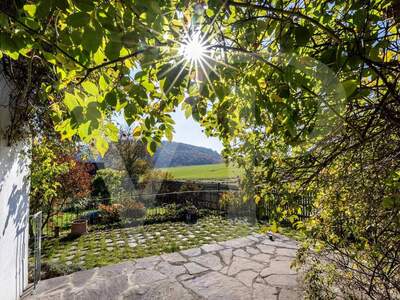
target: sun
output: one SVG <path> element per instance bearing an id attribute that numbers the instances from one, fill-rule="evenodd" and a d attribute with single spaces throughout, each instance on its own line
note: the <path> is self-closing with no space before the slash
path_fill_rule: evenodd
<path id="1" fill-rule="evenodd" d="M 186 37 L 181 44 L 181 46 L 179 52 L 183 57 L 183 58 L 192 63 L 197 63 L 204 59 L 207 55 L 209 51 L 205 41 L 203 41 L 199 33 L 197 33 L 190 36 Z"/>

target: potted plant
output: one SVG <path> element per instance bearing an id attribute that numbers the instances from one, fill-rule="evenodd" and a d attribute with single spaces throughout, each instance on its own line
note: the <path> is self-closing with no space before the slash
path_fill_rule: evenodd
<path id="1" fill-rule="evenodd" d="M 184 212 L 185 210 L 185 221 L 188 223 L 192 224 L 196 223 L 198 219 L 199 213 L 198 208 L 193 205 L 189 205 L 191 206 L 186 206 Z"/>
<path id="2" fill-rule="evenodd" d="M 87 233 L 87 220 L 85 219 L 76 219 L 78 220 L 74 220 L 71 225 L 71 235 L 75 236 L 79 236 Z"/>

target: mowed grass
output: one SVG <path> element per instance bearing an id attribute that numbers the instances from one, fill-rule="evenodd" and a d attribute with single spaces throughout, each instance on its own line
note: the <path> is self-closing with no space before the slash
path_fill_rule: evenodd
<path id="1" fill-rule="evenodd" d="M 220 164 L 197 165 L 195 166 L 184 166 L 178 167 L 162 168 L 161 170 L 171 173 L 175 179 L 221 179 L 234 178 L 240 175 L 240 170 L 236 167 L 232 166 L 222 163 Z"/>

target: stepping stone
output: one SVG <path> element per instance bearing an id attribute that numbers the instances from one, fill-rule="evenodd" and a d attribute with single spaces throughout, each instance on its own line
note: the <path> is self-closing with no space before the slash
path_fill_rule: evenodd
<path id="1" fill-rule="evenodd" d="M 197 256 L 201 254 L 201 249 L 199 248 L 192 248 L 194 249 L 190 249 L 182 251 L 181 250 L 181 254 L 191 257 Z"/>
<path id="2" fill-rule="evenodd" d="M 226 250 L 219 251 L 219 255 L 220 255 L 223 261 L 226 265 L 229 265 L 231 261 L 233 254 L 232 249 L 224 249 Z"/>
<path id="3" fill-rule="evenodd" d="M 161 255 L 162 258 L 167 261 L 172 263 L 176 263 L 185 262 L 187 261 L 183 256 L 176 252 L 174 253 L 173 253 Z"/>
<path id="4" fill-rule="evenodd" d="M 222 269 L 223 266 L 219 257 L 213 254 L 208 253 L 200 256 L 195 257 L 191 257 L 190 260 L 195 262 L 205 267 L 209 268 L 213 270 L 218 270 Z"/>
<path id="5" fill-rule="evenodd" d="M 137 243 L 131 242 L 127 244 L 130 246 L 128 247 L 132 247 L 132 248 L 137 246 Z"/>
<path id="6" fill-rule="evenodd" d="M 71 274 L 71 281 L 74 287 L 81 287 L 83 286 L 92 278 L 96 271 L 96 269 L 90 269 L 92 270 L 88 270 L 76 272 Z"/>
<path id="7" fill-rule="evenodd" d="M 294 257 L 296 256 L 297 250 L 293 249 L 283 248 L 277 248 L 276 253 L 278 255 L 285 256 Z"/>
<path id="8" fill-rule="evenodd" d="M 210 272 L 200 276 L 181 282 L 185 287 L 191 290 L 201 298 L 210 299 L 215 299 L 244 300 L 248 300 L 252 299 L 252 297 L 250 289 L 236 279 L 216 272 Z"/>
<path id="9" fill-rule="evenodd" d="M 135 267 L 138 269 L 151 269 L 161 261 L 161 258 L 158 256 L 149 256 L 151 257 L 147 257 L 141 258 L 137 260 L 136 261 Z"/>
<path id="10" fill-rule="evenodd" d="M 261 251 L 261 252 L 269 254 L 274 254 L 276 249 L 275 247 L 268 245 L 259 244 L 255 246 Z"/>
<path id="11" fill-rule="evenodd" d="M 126 243 L 123 241 L 117 241 L 116 244 L 118 245 L 122 245 Z"/>
<path id="12" fill-rule="evenodd" d="M 255 243 L 255 242 L 249 239 L 245 238 L 240 238 L 236 239 L 230 240 L 222 243 L 220 243 L 228 247 L 236 248 L 240 248 L 248 246 L 250 246 Z"/>
<path id="13" fill-rule="evenodd" d="M 246 247 L 246 251 L 250 254 L 252 255 L 259 254 L 260 252 L 259 250 L 253 247 Z"/>
<path id="14" fill-rule="evenodd" d="M 274 287 L 263 284 L 255 283 L 253 286 L 253 295 L 252 295 L 254 300 L 277 300 L 278 294 L 278 290 Z M 282 300 L 287 300 L 289 299 L 283 298 L 279 298 Z M 302 299 L 300 298 L 299 298 L 297 299 Z"/>
<path id="15" fill-rule="evenodd" d="M 123 294 L 123 299 L 140 299 L 144 300 L 161 299 L 176 299 L 195 300 L 194 296 L 179 283 L 170 279 L 161 280 L 148 285 L 134 286 L 127 290 Z M 116 296 L 109 298 L 110 299 L 114 299 Z"/>
<path id="16" fill-rule="evenodd" d="M 256 272 L 260 272 L 264 267 L 263 265 L 257 262 L 255 262 L 249 259 L 238 257 L 234 257 L 228 271 L 228 275 L 231 276 L 245 270 L 251 270 Z"/>
<path id="17" fill-rule="evenodd" d="M 186 274 L 179 275 L 177 278 L 178 281 L 182 281 L 187 280 L 194 278 L 194 276 L 189 274 L 188 274 L 184 273 Z"/>
<path id="18" fill-rule="evenodd" d="M 235 250 L 233 253 L 234 256 L 242 257 L 247 258 L 251 257 L 250 256 L 247 252 L 242 249 L 237 249 L 239 250 Z"/>
<path id="19" fill-rule="evenodd" d="M 286 287 L 294 287 L 298 286 L 297 277 L 296 275 L 290 275 L 284 274 L 286 275 L 271 275 L 264 279 L 266 280 L 268 284 L 275 286 Z"/>
<path id="20" fill-rule="evenodd" d="M 252 256 L 252 258 L 250 259 L 263 263 L 268 263 L 270 261 L 271 257 L 271 255 L 265 254 L 259 254 Z"/>
<path id="21" fill-rule="evenodd" d="M 244 284 L 249 287 L 251 287 L 254 279 L 258 276 L 258 273 L 253 271 L 243 271 L 236 275 L 237 280 L 238 279 Z"/>
<path id="22" fill-rule="evenodd" d="M 130 276 L 130 282 L 134 285 L 146 285 L 151 284 L 157 281 L 164 280 L 162 279 L 167 279 L 168 277 L 161 273 L 155 270 L 149 270 L 146 269 L 142 270 L 137 270 L 133 273 Z"/>
<path id="23" fill-rule="evenodd" d="M 184 264 L 185 268 L 187 269 L 188 273 L 192 275 L 204 272 L 209 270 L 193 262 L 191 262 L 189 263 Z"/>
<path id="24" fill-rule="evenodd" d="M 206 252 L 211 252 L 218 251 L 224 249 L 221 245 L 215 244 L 208 244 L 204 245 L 200 248 Z"/>
<path id="25" fill-rule="evenodd" d="M 161 272 L 162 274 L 166 275 L 171 278 L 172 277 L 174 278 L 179 275 L 186 273 L 186 269 L 182 266 L 175 266 L 170 264 L 166 262 L 160 262 L 157 266 L 157 270 Z"/>
<path id="26" fill-rule="evenodd" d="M 297 274 L 297 272 L 291 269 L 290 266 L 291 262 L 289 261 L 281 261 L 271 260 L 270 263 L 269 267 L 263 269 L 261 273 L 259 274 L 263 277 L 265 277 L 273 274 L 288 275 L 293 275 Z"/>
<path id="27" fill-rule="evenodd" d="M 285 289 L 281 289 L 279 296 L 280 299 L 290 300 L 294 300 L 303 299 L 304 297 L 302 291 L 294 289 L 290 289 L 286 288 Z"/>

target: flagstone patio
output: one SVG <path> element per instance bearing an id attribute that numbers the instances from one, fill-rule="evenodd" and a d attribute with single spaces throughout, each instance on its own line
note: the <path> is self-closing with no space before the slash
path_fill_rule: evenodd
<path id="1" fill-rule="evenodd" d="M 300 275 L 289 267 L 295 255 L 297 247 L 297 242 L 277 234 L 272 242 L 268 237 L 263 235 L 254 234 L 249 236 L 223 242 L 205 245 L 201 247 L 167 254 L 159 256 L 152 256 L 118 264 L 74 273 L 69 275 L 41 281 L 34 295 L 27 299 L 177 299 L 181 300 L 192 299 L 263 299 L 270 300 L 301 299 L 302 295 Z"/>

